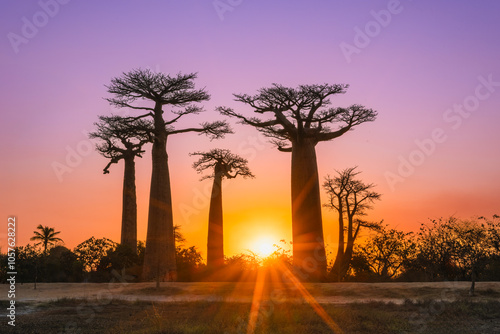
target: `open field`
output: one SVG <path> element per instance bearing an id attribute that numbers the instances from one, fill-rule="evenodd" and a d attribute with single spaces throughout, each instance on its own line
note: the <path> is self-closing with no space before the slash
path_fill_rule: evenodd
<path id="1" fill-rule="evenodd" d="M 199 282 L 193 283 L 176 282 L 162 283 L 158 291 L 153 283 L 39 283 L 35 291 L 33 283 L 16 285 L 16 301 L 30 303 L 53 301 L 62 298 L 90 299 L 111 299 L 134 301 L 178 302 L 201 301 L 251 302 L 254 294 L 255 283 L 247 282 Z M 435 300 L 446 301 L 453 301 L 463 298 L 468 298 L 469 282 L 422 282 L 418 283 L 303 283 L 304 288 L 311 293 L 320 304 L 335 304 L 358 303 L 375 301 L 380 302 L 402 304 L 408 299 L 415 301 Z M 298 287 L 291 283 L 265 283 L 263 292 L 265 298 L 278 299 L 293 302 L 300 302 L 304 299 Z M 476 286 L 476 296 L 470 299 L 476 301 L 500 301 L 500 282 L 479 282 Z M 0 289 L 0 300 L 7 300 L 8 284 L 1 284 Z"/>
<path id="2" fill-rule="evenodd" d="M 249 322 L 255 333 L 392 333 L 452 333 L 500 333 L 500 282 L 478 282 L 476 296 L 468 297 L 469 282 L 398 283 L 305 283 L 301 286 L 286 284 L 225 283 L 221 282 L 183 283 L 165 283 L 157 290 L 154 283 L 120 284 L 87 284 L 41 283 L 35 291 L 32 284 L 18 284 L 16 288 L 16 329 L 18 333 L 247 333 Z M 5 315 L 7 304 L 7 285 L 1 285 L 2 317 L 1 332 L 9 332 Z"/>

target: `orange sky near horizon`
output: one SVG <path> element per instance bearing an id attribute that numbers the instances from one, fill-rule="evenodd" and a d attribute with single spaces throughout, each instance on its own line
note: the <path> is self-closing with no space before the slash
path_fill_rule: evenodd
<path id="1" fill-rule="evenodd" d="M 113 165 L 110 174 L 104 176 L 101 171 L 107 161 L 95 152 L 85 157 L 82 166 L 65 175 L 62 183 L 54 182 L 53 170 L 44 168 L 36 175 L 24 177 L 35 191 L 27 192 L 12 183 L 10 197 L 16 200 L 18 206 L 12 206 L 13 212 L 24 212 L 18 216 L 18 244 L 25 245 L 38 223 L 55 227 L 61 234 L 66 246 L 70 248 L 92 236 L 109 238 L 115 241 L 120 240 L 121 206 L 121 192 L 123 173 L 123 164 Z M 232 150 L 247 158 L 256 179 L 244 179 L 224 180 L 223 194 L 225 254 L 230 256 L 250 250 L 259 253 L 258 244 L 261 239 L 278 244 L 281 239 L 291 242 L 290 169 L 290 154 L 279 152 L 262 138 L 257 132 L 249 128 L 248 135 L 231 135 L 242 138 L 240 149 Z M 493 215 L 491 208 L 496 205 L 495 190 L 485 191 L 478 196 L 470 196 L 460 191 L 460 184 L 452 191 L 438 188 L 431 192 L 430 184 L 438 184 L 440 177 L 418 175 L 405 181 L 400 188 L 410 188 L 412 192 L 391 192 L 386 182 L 366 163 L 359 166 L 361 180 L 376 183 L 376 190 L 382 193 L 382 200 L 376 203 L 367 218 L 371 220 L 384 220 L 389 226 L 408 231 L 416 231 L 421 223 L 427 222 L 429 218 L 436 218 L 454 215 L 464 218 L 469 218 L 475 215 Z M 206 249 L 207 226 L 211 180 L 199 181 L 200 176 L 190 166 L 196 158 L 187 156 L 187 152 L 180 152 L 173 148 L 169 154 L 174 210 L 174 220 L 186 237 L 188 246 L 195 245 L 204 256 Z M 137 161 L 138 233 L 139 240 L 145 240 L 146 232 L 150 174 L 150 151 Z M 337 160 L 332 153 L 340 145 L 334 141 L 320 144 L 317 149 L 321 182 L 326 174 L 334 175 L 336 168 L 327 168 L 336 160 L 341 169 L 352 166 L 357 157 L 338 154 Z M 325 241 L 330 251 L 334 251 L 337 238 L 336 213 L 327 208 L 323 208 Z M 192 146 L 191 152 L 200 148 L 199 142 L 211 147 L 227 147 L 192 134 L 170 139 L 169 149 L 179 142 L 183 148 Z M 355 142 L 369 136 L 368 129 L 376 123 L 362 125 L 359 129 L 345 135 L 345 142 L 350 138 Z M 327 196 L 322 190 L 322 202 L 326 204 Z M 363 149 L 368 154 L 370 145 Z M 24 209 L 29 203 L 31 210 Z"/>
<path id="2" fill-rule="evenodd" d="M 95 152 L 87 135 L 100 115 L 121 114 L 137 115 L 135 111 L 117 110 L 108 105 L 106 87 L 112 78 L 137 67 L 171 74 L 197 72 L 196 87 L 205 87 L 211 96 L 200 115 L 186 118 L 181 127 L 224 118 L 214 108 L 225 105 L 249 116 L 252 110 L 234 100 L 232 93 L 253 93 L 276 82 L 293 88 L 301 84 L 344 83 L 351 85 L 346 94 L 332 98 L 332 107 L 362 104 L 379 112 L 376 122 L 363 124 L 333 141 L 318 144 L 317 152 L 320 181 L 339 170 L 358 165 L 361 180 L 375 185 L 382 198 L 368 214 L 368 220 L 383 220 L 389 225 L 405 231 L 415 231 L 430 219 L 452 216 L 463 218 L 500 214 L 500 156 L 498 152 L 500 115 L 500 44 L 496 42 L 500 24 L 500 2 L 400 1 L 401 11 L 361 48 L 358 31 L 377 23 L 372 13 L 387 10 L 388 1 L 245 1 L 221 19 L 211 2 L 154 1 L 116 3 L 91 1 L 68 3 L 17 50 L 6 37 L 0 41 L 1 100 L 0 145 L 0 215 L 5 222 L 0 229 L 0 250 L 6 251 L 7 216 L 17 216 L 17 245 L 26 245 L 38 224 L 54 227 L 70 249 L 92 236 L 120 241 L 123 164 L 113 165 L 108 176 L 101 173 L 108 161 Z M 249 167 L 257 178 L 225 180 L 223 194 L 225 253 L 229 256 L 258 248 L 262 238 L 268 242 L 291 241 L 290 154 L 279 152 L 254 129 L 229 120 L 236 133 L 214 141 L 192 133 L 169 137 L 168 148 L 175 224 L 179 224 L 189 246 L 194 244 L 205 255 L 211 180 L 199 181 L 200 176 L 190 167 L 196 158 L 187 155 L 192 152 L 224 147 L 249 160 Z M 138 238 L 145 239 L 151 171 L 150 146 L 142 159 L 137 159 Z M 0 32 L 22 34 L 23 16 L 29 20 L 41 9 L 37 1 L 1 3 Z M 333 250 L 337 237 L 335 212 L 323 207 L 325 243 Z M 341 45 L 358 45 L 358 51 L 347 57 Z M 322 203 L 327 201 L 326 193 L 322 192 Z"/>

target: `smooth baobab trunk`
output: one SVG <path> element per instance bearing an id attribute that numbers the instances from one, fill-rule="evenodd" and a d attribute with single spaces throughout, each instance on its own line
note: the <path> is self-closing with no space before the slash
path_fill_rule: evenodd
<path id="1" fill-rule="evenodd" d="M 292 223 L 293 245 L 293 259 L 294 265 L 302 270 L 301 278 L 309 280 L 323 280 L 326 275 L 326 259 L 323 234 L 319 182 L 315 149 L 315 144 L 307 139 L 302 141 L 293 143 L 292 152 L 291 188 L 292 196 Z"/>
<path id="2" fill-rule="evenodd" d="M 121 244 L 128 246 L 136 253 L 137 251 L 137 208 L 136 197 L 135 174 L 135 163 L 133 154 L 124 158 L 125 163 L 124 174 L 123 193 L 122 216 Z"/>
<path id="3" fill-rule="evenodd" d="M 143 269 L 143 280 L 150 280 L 154 278 L 163 281 L 167 281 L 176 280 L 175 240 L 174 240 L 172 206 L 168 162 L 168 156 L 166 152 L 167 135 L 162 117 L 160 107 L 160 111 L 156 110 L 155 115 L 155 137 L 152 149 L 152 172 L 146 245 Z"/>
<path id="4" fill-rule="evenodd" d="M 344 257 L 344 247 L 345 249 L 344 235 L 343 209 L 342 200 L 343 199 L 339 198 L 339 207 L 338 205 L 339 216 L 338 220 L 339 222 L 338 235 L 339 233 L 338 240 L 337 255 L 333 266 L 330 272 L 330 278 L 336 281 L 340 281 L 342 278 L 340 277 L 342 264 Z"/>
<path id="5" fill-rule="evenodd" d="M 222 198 L 222 174 L 216 167 L 211 197 L 209 215 L 208 231 L 207 250 L 207 266 L 213 269 L 220 268 L 224 263 L 223 240 L 223 221 Z"/>

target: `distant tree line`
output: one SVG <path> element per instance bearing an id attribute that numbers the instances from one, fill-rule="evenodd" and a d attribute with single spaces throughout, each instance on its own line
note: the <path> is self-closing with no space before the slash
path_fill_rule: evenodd
<path id="1" fill-rule="evenodd" d="M 195 88 L 196 73 L 170 75 L 142 69 L 134 69 L 112 79 L 107 88 L 110 97 L 105 99 L 115 108 L 125 108 L 135 113 L 132 117 L 100 116 L 94 132 L 89 136 L 98 140 L 97 149 L 109 161 L 104 170 L 105 175 L 112 164 L 124 160 L 123 206 L 121 243 L 134 250 L 137 242 L 137 215 L 135 177 L 135 158 L 143 156 L 145 144 L 151 143 L 152 166 L 146 243 L 142 273 L 143 280 L 172 281 L 177 279 L 176 247 L 173 232 L 174 223 L 167 149 L 167 141 L 178 134 L 193 133 L 203 134 L 212 139 L 219 139 L 233 132 L 227 120 L 204 122 L 191 126 L 179 127 L 179 120 L 204 112 L 201 103 L 210 100 L 207 90 Z M 320 196 L 320 187 L 315 148 L 317 144 L 338 138 L 361 124 L 374 121 L 377 115 L 376 111 L 357 104 L 345 107 L 333 107 L 330 100 L 338 95 L 346 93 L 348 84 L 324 84 L 302 85 L 295 88 L 276 84 L 258 90 L 257 95 L 233 94 L 235 100 L 252 112 L 245 112 L 222 106 L 215 109 L 222 115 L 252 127 L 270 139 L 279 151 L 291 153 L 291 206 L 294 267 L 310 280 L 323 281 L 327 275 L 327 261 L 324 243 Z M 213 169 L 213 183 L 207 243 L 208 266 L 217 272 L 223 263 L 223 230 L 221 184 L 223 178 L 232 178 L 238 175 L 249 177 L 253 176 L 246 165 L 246 160 L 225 150 L 214 149 L 208 152 L 195 152 L 201 158 L 195 165 L 196 170 Z M 352 252 L 349 238 L 345 258 L 337 264 L 339 273 L 346 270 Z"/>
<path id="2" fill-rule="evenodd" d="M 475 282 L 480 281 L 500 281 L 500 217 L 495 215 L 491 218 L 481 217 L 474 219 L 463 220 L 452 217 L 432 220 L 427 224 L 423 224 L 418 232 L 405 232 L 382 224 L 376 229 L 370 229 L 368 235 L 360 237 L 360 241 L 353 246 L 352 257 L 345 275 L 341 277 L 330 275 L 328 281 L 384 282 L 389 281 L 471 281 L 470 293 L 474 294 Z M 17 277 L 20 283 L 49 282 L 109 282 L 115 279 L 116 274 L 126 278 L 130 282 L 139 282 L 144 258 L 145 245 L 142 241 L 137 243 L 137 253 L 126 245 L 116 243 L 106 238 L 97 239 L 93 237 L 81 243 L 71 250 L 52 241 L 35 245 L 16 247 L 16 261 Z M 251 252 L 227 257 L 220 269 L 222 274 L 217 277 L 226 281 L 252 281 L 256 279 L 258 269 L 264 267 L 278 272 L 284 267 L 293 270 L 292 244 L 283 241 L 275 247 L 275 252 L 263 260 Z M 178 227 L 174 227 L 174 234 L 176 241 L 176 257 L 179 281 L 203 281 L 212 279 L 213 271 L 207 267 L 200 253 L 195 246 L 185 247 L 185 240 Z M 0 282 L 7 282 L 6 265 L 1 265 Z M 329 272 L 335 272 L 335 260 L 331 259 L 328 268 Z M 7 264 L 7 254 L 0 254 L 2 264 Z"/>
<path id="3" fill-rule="evenodd" d="M 470 294 L 474 294 L 476 280 L 493 281 L 500 281 L 500 220 L 498 215 L 494 215 L 492 219 L 481 217 L 476 219 L 462 220 L 452 217 L 444 219 L 431 220 L 428 224 L 422 224 L 420 231 L 416 233 L 399 231 L 385 226 L 369 236 L 364 242 L 355 246 L 352 263 L 344 280 L 357 281 L 386 281 L 390 280 L 407 281 L 438 281 L 471 280 Z"/>
<path id="4" fill-rule="evenodd" d="M 205 89 L 195 89 L 196 73 L 169 75 L 136 68 L 112 79 L 107 88 L 110 97 L 105 99 L 113 106 L 135 112 L 134 116 L 101 115 L 90 137 L 97 139 L 96 150 L 109 160 L 103 171 L 107 175 L 111 166 L 123 160 L 124 166 L 121 236 L 119 244 L 107 239 L 90 238 L 71 250 L 57 244 L 61 239 L 53 228 L 39 226 L 33 239 L 37 244 L 17 248 L 19 280 L 28 282 L 77 281 L 110 281 L 117 271 L 133 280 L 155 281 L 196 280 L 254 280 L 262 260 L 252 253 L 226 257 L 223 251 L 222 181 L 240 176 L 253 177 L 246 160 L 224 149 L 191 153 L 200 158 L 192 165 L 198 173 L 210 172 L 202 178 L 213 178 L 212 193 L 208 218 L 207 265 L 195 247 L 186 247 L 178 226 L 174 224 L 167 149 L 167 140 L 173 140 L 177 134 L 194 133 L 206 135 L 210 140 L 223 138 L 234 131 L 225 119 L 179 127 L 179 121 L 205 111 L 201 104 L 211 98 Z M 323 188 L 329 199 L 323 205 L 336 213 L 337 241 L 333 246 L 335 257 L 327 255 L 323 233 L 323 222 L 320 198 L 320 185 L 315 146 L 320 142 L 334 140 L 360 125 L 377 119 L 377 111 L 356 104 L 345 107 L 333 107 L 330 99 L 347 92 L 348 84 L 301 85 L 295 88 L 274 84 L 269 87 L 259 89 L 255 95 L 233 94 L 235 100 L 251 112 L 245 112 L 222 106 L 215 108 L 221 115 L 252 127 L 270 139 L 279 151 L 291 153 L 291 214 L 292 243 L 277 246 L 276 252 L 264 260 L 264 265 L 288 272 L 305 281 L 358 281 L 471 279 L 471 294 L 477 279 L 499 279 L 499 216 L 489 219 L 482 217 L 476 220 L 440 219 L 423 226 L 417 234 L 389 228 L 381 221 L 366 220 L 367 213 L 382 196 L 374 190 L 375 185 L 358 179 L 360 172 L 354 167 L 345 169 L 325 178 Z M 142 157 L 150 143 L 152 166 L 146 242 L 137 242 L 137 204 L 135 178 L 135 158 Z M 5 269 L 2 265 L 0 275 L 5 280 Z"/>
<path id="5" fill-rule="evenodd" d="M 120 244 L 106 238 L 98 238 L 92 237 L 79 244 L 72 250 L 63 245 L 62 239 L 54 237 L 61 232 L 55 232 L 53 228 L 39 226 L 32 240 L 41 240 L 38 243 L 15 247 L 17 280 L 20 283 L 58 282 L 110 282 L 116 279 L 116 274 L 126 278 L 128 282 L 139 282 L 144 260 L 145 243 L 140 240 L 137 244 L 136 250 L 131 248 L 129 244 Z M 199 273 L 203 271 L 205 266 L 201 255 L 194 246 L 185 247 L 185 239 L 176 225 L 174 229 L 176 242 L 176 257 L 180 281 L 193 281 L 201 279 Z M 0 282 L 5 283 L 7 278 L 7 254 L 0 254 L 0 260 L 2 264 L 0 268 Z M 38 238 L 44 231 L 48 231 L 42 239 Z"/>

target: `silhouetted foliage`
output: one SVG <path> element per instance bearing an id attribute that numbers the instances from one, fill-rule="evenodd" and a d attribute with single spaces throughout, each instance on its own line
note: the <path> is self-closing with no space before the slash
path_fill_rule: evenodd
<path id="1" fill-rule="evenodd" d="M 89 272 L 93 272 L 97 271 L 99 265 L 101 260 L 111 251 L 115 250 L 117 246 L 115 242 L 111 240 L 106 238 L 97 239 L 94 237 L 92 237 L 76 246 L 74 250 L 78 260 L 83 264 L 84 271 Z"/>
<path id="2" fill-rule="evenodd" d="M 416 253 L 416 249 L 417 245 L 414 241 L 414 234 L 411 232 L 406 233 L 395 229 L 390 229 L 386 226 L 382 226 L 379 230 L 361 245 L 356 245 L 353 257 L 357 257 L 357 270 L 368 270 L 373 274 L 382 280 L 386 280 L 400 276 L 413 260 Z M 355 274 L 359 275 L 360 271 Z"/>
<path id="3" fill-rule="evenodd" d="M 364 282 L 377 282 L 381 280 L 379 276 L 370 268 L 370 264 L 367 258 L 362 253 L 357 251 L 357 247 L 355 247 L 351 260 L 349 269 L 347 275 L 344 279 L 345 281 Z"/>
<path id="4" fill-rule="evenodd" d="M 49 250 L 49 254 L 44 258 L 41 267 L 40 265 L 41 277 L 40 281 L 47 282 L 77 282 L 83 280 L 83 264 L 77 260 L 77 256 L 68 248 L 61 246 L 57 246 Z"/>
<path id="5" fill-rule="evenodd" d="M 430 224 L 426 225 L 422 224 L 418 237 L 418 254 L 416 260 L 416 266 L 425 273 L 429 280 L 452 280 L 458 277 L 458 271 L 453 259 L 455 254 L 454 243 L 454 235 L 451 226 L 457 222 L 456 218 L 451 217 L 448 219 L 431 220 Z"/>
<path id="6" fill-rule="evenodd" d="M 295 267 L 304 272 L 312 280 L 321 280 L 325 277 L 327 263 L 324 244 L 319 183 L 315 147 L 319 142 L 333 140 L 360 124 L 375 120 L 377 112 L 356 104 L 346 108 L 330 108 L 330 99 L 333 95 L 345 93 L 348 86 L 342 84 L 304 85 L 294 88 L 274 84 L 269 88 L 261 88 L 256 95 L 234 94 L 235 99 L 251 107 L 257 115 L 270 115 L 266 119 L 244 115 L 226 107 L 217 108 L 222 114 L 236 118 L 243 124 L 252 126 L 271 139 L 280 151 L 292 153 L 291 189 L 292 205 L 293 259 Z M 314 268 L 311 272 L 310 259 L 314 259 Z"/>
<path id="7" fill-rule="evenodd" d="M 471 280 L 470 294 L 474 294 L 475 282 L 482 277 L 492 280 L 500 280 L 500 275 L 494 275 L 500 272 L 500 262 L 498 262 L 499 253 L 495 246 L 495 235 L 500 230 L 492 221 L 482 221 L 483 217 L 473 220 L 460 220 L 454 217 L 444 219 L 431 220 L 429 224 L 422 226 L 418 235 L 416 252 L 405 273 L 400 276 L 406 280 L 429 280 L 433 281 L 446 280 Z"/>
<path id="8" fill-rule="evenodd" d="M 172 76 L 141 69 L 135 69 L 111 80 L 108 91 L 113 97 L 106 99 L 113 105 L 120 108 L 124 107 L 140 111 L 140 115 L 129 119 L 151 119 L 153 124 L 152 171 L 146 247 L 143 272 L 143 279 L 176 280 L 175 245 L 173 231 L 172 202 L 168 164 L 168 157 L 166 151 L 167 138 L 171 135 L 190 132 L 195 132 L 207 135 L 211 138 L 220 138 L 231 131 L 227 123 L 223 121 L 206 122 L 201 123 L 199 127 L 175 128 L 173 124 L 186 115 L 198 114 L 204 110 L 195 104 L 208 100 L 209 96 L 204 89 L 198 90 L 194 86 L 195 73 L 183 75 Z M 172 108 L 168 114 L 163 108 L 168 105 Z M 167 114 L 172 117 L 166 119 Z"/>
<path id="9" fill-rule="evenodd" d="M 283 238 L 278 244 L 274 244 L 273 246 L 275 250 L 267 257 L 263 259 L 262 266 L 274 266 L 278 264 L 283 264 L 289 267 L 291 267 L 293 263 L 292 252 L 292 246 L 293 246 L 291 242 L 287 243 Z"/>
<path id="10" fill-rule="evenodd" d="M 345 279 L 349 281 L 377 282 L 391 280 L 410 281 L 471 280 L 470 294 L 474 293 L 475 282 L 483 280 L 496 281 L 500 280 L 500 252 L 499 248 L 500 222 L 498 216 L 491 219 L 480 217 L 476 219 L 462 220 L 451 218 L 431 220 L 429 224 L 423 226 L 418 234 L 403 232 L 387 226 L 382 226 L 357 245 L 351 259 L 348 274 Z M 93 237 L 78 245 L 73 252 L 66 247 L 58 246 L 50 248 L 45 255 L 41 246 L 28 245 L 15 248 L 16 260 L 17 281 L 21 283 L 35 282 L 80 282 L 85 279 L 95 282 L 138 281 L 141 270 L 145 247 L 144 242 L 138 241 L 136 254 L 126 245 L 117 244 L 107 238 L 97 239 Z M 271 255 L 263 259 L 250 251 L 246 253 L 226 258 L 225 264 L 216 275 L 207 269 L 197 248 L 193 246 L 185 246 L 186 240 L 180 230 L 180 226 L 175 225 L 174 230 L 179 281 L 255 281 L 260 270 L 265 270 L 267 279 L 285 282 L 291 271 L 301 280 L 309 280 L 292 266 L 291 244 L 281 240 Z M 0 254 L 0 260 L 3 264 L 0 268 L 0 282 L 5 282 L 7 275 L 7 254 Z"/>
<path id="11" fill-rule="evenodd" d="M 254 176 L 248 167 L 248 160 L 232 153 L 226 149 L 213 149 L 207 152 L 199 152 L 189 153 L 193 156 L 200 156 L 199 160 L 193 163 L 193 167 L 198 173 L 202 173 L 206 170 L 212 171 L 211 173 L 202 177 L 201 180 L 219 177 L 231 179 L 236 177 L 239 175 L 245 178 L 253 178 Z"/>
<path id="12" fill-rule="evenodd" d="M 181 247 L 177 247 L 176 253 L 176 257 L 178 269 L 178 281 L 194 281 L 199 280 L 203 271 L 204 267 L 203 260 L 201 255 L 195 246 L 185 248 Z"/>
<path id="13" fill-rule="evenodd" d="M 213 182 L 211 194 L 208 224 L 207 257 L 207 265 L 209 269 L 220 269 L 224 264 L 223 239 L 223 220 L 222 197 L 222 181 L 224 178 L 231 179 L 241 175 L 243 178 L 254 177 L 247 165 L 247 160 L 225 149 L 213 149 L 208 152 L 199 152 L 191 153 L 190 155 L 200 156 L 199 160 L 193 163 L 193 167 L 199 174 L 208 169 L 212 172 L 201 179 L 213 178 Z"/>
<path id="14" fill-rule="evenodd" d="M 455 251 L 454 258 L 454 263 L 462 273 L 462 277 L 470 277 L 471 283 L 470 294 L 474 296 L 475 288 L 475 283 L 478 277 L 483 273 L 496 250 L 492 246 L 491 239 L 488 238 L 488 230 L 483 223 L 475 221 L 461 221 L 457 224 L 453 224 L 451 227 L 455 237 L 452 241 L 452 247 Z"/>
<path id="15" fill-rule="evenodd" d="M 361 173 L 355 171 L 356 167 L 352 167 L 341 171 L 334 177 L 327 176 L 323 185 L 329 197 L 329 201 L 325 206 L 337 211 L 338 215 L 338 238 L 339 238 L 336 258 L 329 275 L 331 279 L 339 281 L 343 280 L 348 271 L 353 252 L 353 248 L 360 232 L 361 228 L 376 230 L 381 228 L 381 222 L 369 222 L 359 219 L 366 215 L 366 211 L 372 208 L 372 204 L 377 200 L 380 200 L 381 195 L 373 190 L 375 184 L 367 184 L 355 178 Z"/>
<path id="16" fill-rule="evenodd" d="M 109 250 L 105 256 L 104 255 L 98 264 L 97 271 L 103 271 L 109 273 L 109 279 L 113 278 L 112 277 L 112 271 L 114 270 L 120 273 L 126 273 L 137 278 L 140 274 L 140 262 L 139 257 L 134 249 L 132 249 L 129 245 L 119 244 L 113 249 Z"/>
<path id="17" fill-rule="evenodd" d="M 25 246 L 20 246 L 15 248 L 16 260 L 16 268 L 17 274 L 16 279 L 21 282 L 32 282 L 39 281 L 40 275 L 40 269 L 43 257 L 43 253 L 35 246 L 28 244 Z"/>
<path id="18" fill-rule="evenodd" d="M 43 226 L 40 224 L 34 232 L 34 236 L 29 239 L 35 241 L 40 241 L 34 245 L 42 245 L 43 249 L 43 253 L 46 254 L 49 246 L 61 241 L 62 243 L 62 238 L 56 236 L 61 233 L 60 231 L 56 232 L 53 228 L 47 226 Z"/>
<path id="19" fill-rule="evenodd" d="M 96 131 L 89 133 L 90 138 L 98 139 L 99 141 L 96 145 L 96 149 L 106 158 L 110 160 L 103 171 L 105 174 L 109 173 L 109 168 L 112 164 L 117 163 L 122 159 L 138 157 L 142 157 L 144 143 L 145 144 L 152 141 L 152 133 L 153 127 L 151 121 L 140 119 L 133 119 L 114 115 L 110 116 L 99 116 L 99 122 L 95 123 Z"/>
<path id="20" fill-rule="evenodd" d="M 132 120 L 118 116 L 99 116 L 99 122 L 95 124 L 97 130 L 89 134 L 90 138 L 98 138 L 100 142 L 96 144 L 96 148 L 102 155 L 110 160 L 103 171 L 105 174 L 109 173 L 109 168 L 111 164 L 117 163 L 121 160 L 124 160 L 124 176 L 122 202 L 121 244 L 125 244 L 135 252 L 137 243 L 137 207 L 135 177 L 135 157 L 141 157 L 144 152 L 143 147 L 146 143 L 151 142 L 153 137 L 152 133 L 153 127 L 151 122 L 142 119 Z"/>
<path id="21" fill-rule="evenodd" d="M 181 227 L 178 225 L 174 225 L 174 234 L 176 245 L 176 256 L 178 275 L 178 281 L 195 281 L 201 279 L 205 268 L 202 257 L 195 246 L 185 247 L 186 240 L 184 236 L 181 231 Z"/>
<path id="22" fill-rule="evenodd" d="M 255 253 L 249 252 L 244 254 L 240 254 L 225 258 L 225 264 L 223 272 L 224 273 L 223 277 L 218 276 L 219 280 L 232 281 L 255 281 L 257 275 L 257 271 L 260 266 L 260 259 Z"/>

